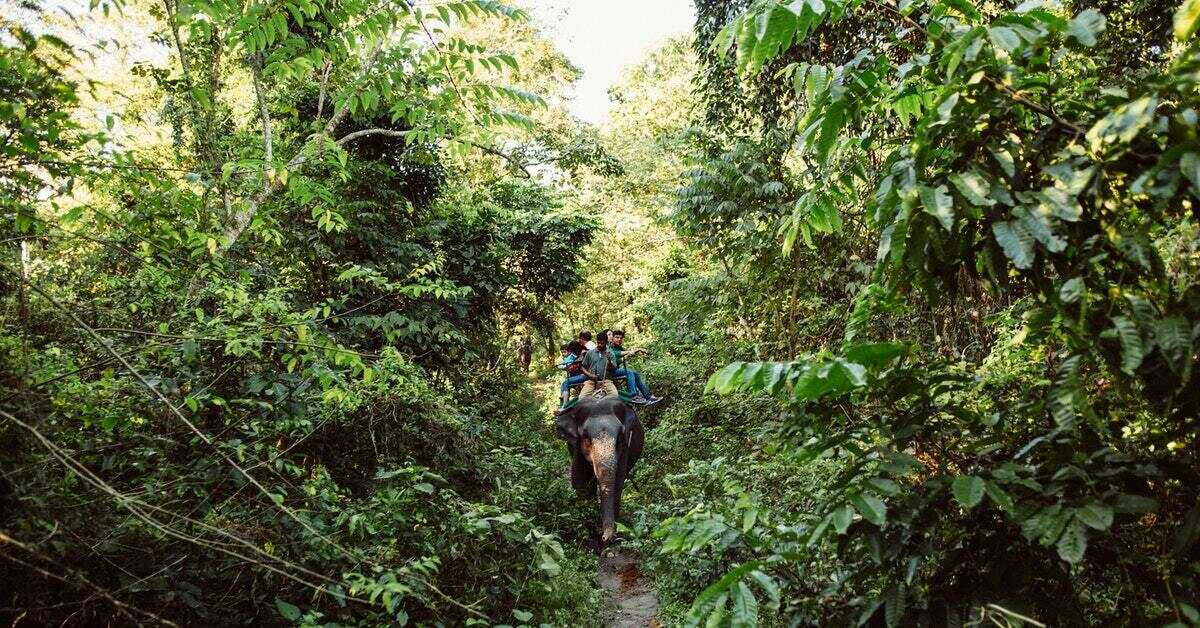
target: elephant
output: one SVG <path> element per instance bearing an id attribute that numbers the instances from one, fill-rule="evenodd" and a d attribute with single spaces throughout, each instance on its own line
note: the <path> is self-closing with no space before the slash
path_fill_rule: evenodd
<path id="1" fill-rule="evenodd" d="M 599 498 L 602 527 L 601 543 L 608 544 L 615 536 L 615 523 L 620 513 L 620 503 L 623 486 L 641 454 L 644 443 L 644 430 L 633 408 L 614 395 L 599 397 L 590 396 L 582 399 L 575 407 L 556 418 L 556 430 L 559 437 L 567 441 L 571 457 L 571 481 L 574 488 L 584 494 L 595 490 Z"/>

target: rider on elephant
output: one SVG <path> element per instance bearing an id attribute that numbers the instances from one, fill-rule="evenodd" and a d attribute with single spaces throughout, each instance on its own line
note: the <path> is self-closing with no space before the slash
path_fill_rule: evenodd
<path id="1" fill-rule="evenodd" d="M 618 395 L 617 389 L 612 380 L 617 369 L 608 350 L 608 334 L 605 330 L 595 336 L 596 347 L 587 351 L 584 355 L 582 369 L 587 378 L 580 393 L 580 399 L 584 399 L 594 393 L 598 387 L 603 389 L 606 395 Z"/>
<path id="2" fill-rule="evenodd" d="M 617 369 L 613 372 L 616 377 L 626 377 L 629 392 L 632 396 L 631 402 L 640 405 L 654 405 L 663 399 L 654 395 L 650 390 L 642 375 L 627 366 L 626 357 L 646 352 L 643 348 L 627 349 L 623 346 L 625 335 L 624 330 L 618 329 L 610 332 L 608 350 Z"/>

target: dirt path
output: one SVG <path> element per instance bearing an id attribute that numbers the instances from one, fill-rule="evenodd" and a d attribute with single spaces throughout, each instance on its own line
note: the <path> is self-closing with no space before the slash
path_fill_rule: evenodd
<path id="1" fill-rule="evenodd" d="M 662 626 L 656 618 L 658 607 L 657 596 L 651 579 L 643 575 L 639 569 L 639 561 L 636 556 L 621 549 L 605 549 L 599 560 L 598 584 L 608 592 L 614 614 L 607 625 L 611 628 L 658 628 Z"/>

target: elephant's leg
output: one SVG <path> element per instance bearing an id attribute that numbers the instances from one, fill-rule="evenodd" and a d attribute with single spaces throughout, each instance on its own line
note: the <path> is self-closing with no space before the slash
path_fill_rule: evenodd
<path id="1" fill-rule="evenodd" d="M 572 446 L 568 440 L 568 446 L 571 453 L 571 469 L 570 473 L 572 486 L 577 492 L 590 494 L 594 489 L 594 476 L 588 453 L 587 440 Z"/>

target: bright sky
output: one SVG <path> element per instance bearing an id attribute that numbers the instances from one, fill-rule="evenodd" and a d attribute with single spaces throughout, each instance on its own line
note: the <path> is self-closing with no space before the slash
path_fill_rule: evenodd
<path id="1" fill-rule="evenodd" d="M 639 60 L 648 49 L 672 36 L 689 32 L 694 23 L 694 8 L 692 0 L 526 0 L 533 18 L 544 27 L 556 44 L 585 74 L 576 87 L 576 94 L 571 104 L 572 112 L 587 121 L 600 122 L 605 118 L 610 105 L 607 90 L 618 78 L 623 68 Z"/>

